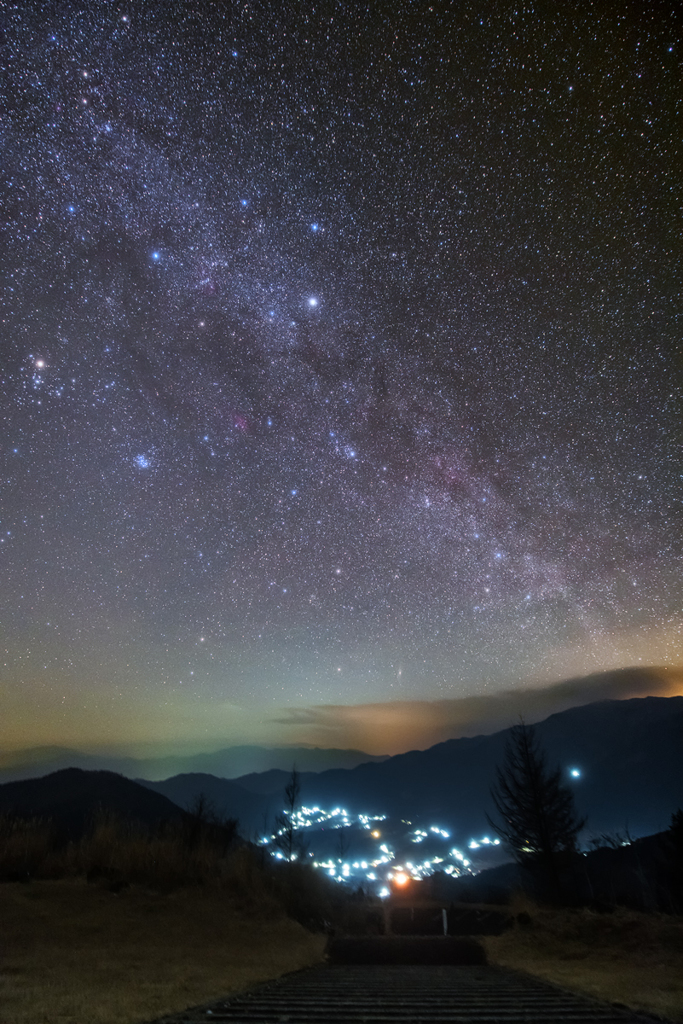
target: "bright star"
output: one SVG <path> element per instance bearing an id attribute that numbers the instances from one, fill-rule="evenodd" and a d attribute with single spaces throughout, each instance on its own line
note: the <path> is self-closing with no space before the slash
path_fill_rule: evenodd
<path id="1" fill-rule="evenodd" d="M 135 457 L 135 462 L 138 467 L 142 469 L 149 468 L 150 462 L 148 458 L 145 455 L 141 454 Z"/>
<path id="2" fill-rule="evenodd" d="M 156 251 L 152 252 L 152 258 L 155 262 L 160 260 L 160 252 Z"/>
<path id="3" fill-rule="evenodd" d="M 317 307 L 319 300 L 315 297 L 313 296 L 308 299 L 308 302 L 309 306 L 313 307 Z"/>

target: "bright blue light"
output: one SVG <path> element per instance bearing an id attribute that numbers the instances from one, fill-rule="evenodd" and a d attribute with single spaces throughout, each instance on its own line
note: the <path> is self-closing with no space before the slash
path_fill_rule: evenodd
<path id="1" fill-rule="evenodd" d="M 570 773 L 572 777 L 577 778 L 581 776 L 581 772 L 578 768 L 574 768 L 570 770 Z"/>
<path id="2" fill-rule="evenodd" d="M 149 460 L 146 456 L 141 454 L 135 457 L 135 462 L 138 467 L 142 469 L 149 468 L 150 464 Z"/>
<path id="3" fill-rule="evenodd" d="M 309 298 L 308 303 L 310 307 L 315 307 L 317 306 L 319 301 L 316 297 L 313 296 Z"/>
<path id="4" fill-rule="evenodd" d="M 152 258 L 155 262 L 160 260 L 160 256 L 161 256 L 160 252 L 156 251 L 155 251 L 153 252 L 152 253 Z"/>
<path id="5" fill-rule="evenodd" d="M 312 223 L 310 226 L 312 232 L 316 232 L 320 229 L 318 223 Z"/>
<path id="6" fill-rule="evenodd" d="M 241 202 L 242 207 L 246 208 L 248 205 L 248 200 L 246 199 L 242 199 Z"/>

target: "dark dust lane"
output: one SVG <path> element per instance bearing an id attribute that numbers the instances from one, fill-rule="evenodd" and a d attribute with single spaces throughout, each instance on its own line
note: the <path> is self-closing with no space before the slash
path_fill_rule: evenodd
<path id="1" fill-rule="evenodd" d="M 416 966 L 375 965 L 371 966 L 327 966 L 305 970 L 236 997 L 165 1018 L 155 1024 L 196 1024 L 223 1020 L 232 1024 L 348 1024 L 433 1024 L 437 1022 L 461 1024 L 557 1024 L 564 1021 L 573 1024 L 652 1024 L 652 1019 L 588 1000 L 526 976 L 494 967 L 478 966 Z"/>

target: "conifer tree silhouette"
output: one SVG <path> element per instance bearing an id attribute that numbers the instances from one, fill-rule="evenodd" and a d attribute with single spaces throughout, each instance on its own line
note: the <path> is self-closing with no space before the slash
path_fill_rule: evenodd
<path id="1" fill-rule="evenodd" d="M 487 815 L 488 822 L 506 844 L 520 865 L 530 871 L 542 889 L 556 897 L 560 897 L 562 890 L 561 868 L 569 862 L 576 851 L 577 836 L 587 820 L 577 815 L 573 794 L 567 785 L 562 783 L 560 768 L 548 768 L 545 755 L 540 748 L 534 729 L 522 722 L 511 730 L 502 764 L 496 768 L 496 781 L 491 790 L 492 800 L 501 820 L 495 821 Z"/>

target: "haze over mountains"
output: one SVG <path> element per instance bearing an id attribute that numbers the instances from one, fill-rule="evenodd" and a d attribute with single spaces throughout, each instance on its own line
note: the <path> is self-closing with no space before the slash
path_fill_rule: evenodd
<path id="1" fill-rule="evenodd" d="M 334 768 L 352 768 L 361 763 L 382 761 L 388 756 L 374 756 L 358 750 L 342 749 L 326 749 L 299 746 L 267 747 L 252 745 L 239 745 L 207 753 L 149 758 L 137 758 L 103 754 L 91 754 L 58 746 L 30 748 L 0 755 L 0 783 L 43 776 L 66 768 L 75 767 L 90 771 L 104 770 L 117 773 L 132 779 L 159 780 L 180 773 L 205 773 L 228 779 L 248 774 L 266 772 L 272 769 L 290 769 L 295 762 L 302 771 L 319 772 Z"/>
<path id="2" fill-rule="evenodd" d="M 148 744 L 143 750 L 122 748 L 80 750 L 54 744 L 0 752 L 0 782 L 41 776 L 69 767 L 116 772 L 132 779 L 162 780 L 181 773 L 205 773 L 230 780 L 280 769 L 290 771 L 294 762 L 301 771 L 320 772 L 333 769 L 349 769 L 366 762 L 380 762 L 387 759 L 386 749 L 395 755 L 414 749 L 425 750 L 445 740 L 493 734 L 511 726 L 522 716 L 529 725 L 546 719 L 550 714 L 602 700 L 620 700 L 649 696 L 667 697 L 683 693 L 683 669 L 672 666 L 632 666 L 564 680 L 539 688 L 523 688 L 486 695 L 426 701 L 394 701 L 390 703 L 303 708 L 303 717 L 309 724 L 314 723 L 323 740 L 299 736 L 299 742 L 277 746 L 235 745 L 199 753 L 191 749 L 168 749 L 168 745 Z M 348 716 L 363 724 L 355 746 L 342 745 Z M 254 780 L 246 788 L 267 793 L 280 784 L 274 778 Z M 398 746 L 389 740 L 399 732 L 404 739 Z M 302 709 L 293 708 L 292 718 L 302 715 Z"/>

